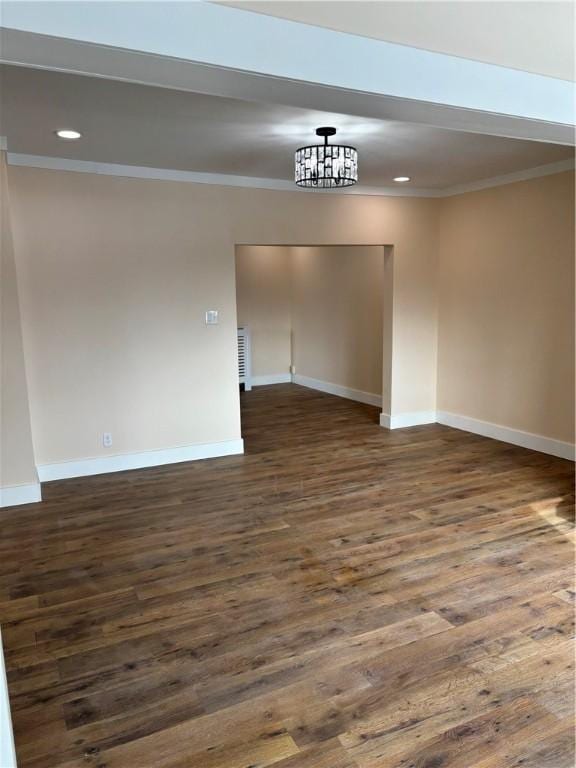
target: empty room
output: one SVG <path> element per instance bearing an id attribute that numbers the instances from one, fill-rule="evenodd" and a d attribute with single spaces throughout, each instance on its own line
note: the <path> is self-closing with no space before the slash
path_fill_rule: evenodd
<path id="1" fill-rule="evenodd" d="M 384 0 L 51 2 L 1 0 L 0 7 L 0 768 L 574 768 L 575 130 L 574 4 L 568 1 Z"/>

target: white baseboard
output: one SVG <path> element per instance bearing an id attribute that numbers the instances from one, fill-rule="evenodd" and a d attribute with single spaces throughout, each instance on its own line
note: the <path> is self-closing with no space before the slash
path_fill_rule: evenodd
<path id="1" fill-rule="evenodd" d="M 424 411 L 422 412 L 404 413 L 391 416 L 385 413 L 380 414 L 380 426 L 389 429 L 394 429 L 434 423 L 437 423 L 497 440 L 573 461 L 576 460 L 576 445 L 535 434 L 453 413 L 438 411 Z"/>
<path id="2" fill-rule="evenodd" d="M 15 749 L 12 725 L 6 672 L 5 667 L 2 640 L 0 634 L 0 733 L 2 737 L 0 740 L 0 766 L 3 768 L 17 768 Z"/>
<path id="3" fill-rule="evenodd" d="M 279 384 L 292 382 L 292 375 L 288 372 L 284 373 L 272 374 L 268 375 L 252 376 L 251 380 L 252 386 L 257 386 Z"/>
<path id="4" fill-rule="evenodd" d="M 452 413 L 440 411 L 437 415 L 437 422 L 441 424 L 530 449 L 573 461 L 576 459 L 576 446 L 570 443 L 499 425 Z"/>
<path id="5" fill-rule="evenodd" d="M 193 445 L 154 451 L 149 451 L 132 454 L 124 454 L 48 464 L 38 465 L 37 470 L 41 482 L 151 467 L 175 463 L 240 454 L 244 452 L 242 439 L 214 443 Z"/>
<path id="6" fill-rule="evenodd" d="M 428 424 L 432 424 L 436 422 L 436 411 L 422 411 L 420 412 L 409 412 L 391 415 L 386 413 L 380 413 L 380 426 L 390 429 L 396 429 Z"/>
<path id="7" fill-rule="evenodd" d="M 382 399 L 381 395 L 366 392 L 320 380 L 297 374 L 293 374 L 292 379 L 293 383 L 310 388 L 341 397 L 380 407 L 382 403 Z"/>
<path id="8" fill-rule="evenodd" d="M 0 487 L 0 508 L 39 502 L 41 501 L 41 487 L 39 482 L 23 485 Z"/>

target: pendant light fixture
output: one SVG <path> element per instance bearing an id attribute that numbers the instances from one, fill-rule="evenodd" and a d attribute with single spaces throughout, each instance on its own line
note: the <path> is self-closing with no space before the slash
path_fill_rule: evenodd
<path id="1" fill-rule="evenodd" d="M 334 144 L 328 144 L 328 137 L 336 135 L 336 129 L 332 127 L 321 127 L 316 129 L 316 135 L 324 138 L 324 144 L 301 147 L 295 152 L 295 183 L 299 186 L 309 188 L 340 188 L 355 185 L 358 180 L 358 156 L 357 151 L 354 147 Z"/>

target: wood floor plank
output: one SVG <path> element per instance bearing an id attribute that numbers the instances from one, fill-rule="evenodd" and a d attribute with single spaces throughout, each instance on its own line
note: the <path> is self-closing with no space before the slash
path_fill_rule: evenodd
<path id="1" fill-rule="evenodd" d="M 378 409 L 293 385 L 260 387 L 241 395 L 245 455 L 43 484 L 43 503 L 0 511 L 0 612 L 19 768 L 472 768 L 568 768 L 572 766 L 574 612 L 573 555 L 574 476 L 572 463 L 435 424 L 389 432 L 378 426 Z"/>

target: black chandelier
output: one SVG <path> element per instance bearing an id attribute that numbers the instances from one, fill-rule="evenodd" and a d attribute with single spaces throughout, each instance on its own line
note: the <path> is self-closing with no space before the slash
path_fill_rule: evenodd
<path id="1" fill-rule="evenodd" d="M 324 137 L 324 144 L 301 147 L 295 153 L 295 182 L 298 186 L 310 188 L 339 188 L 355 185 L 358 180 L 358 158 L 357 151 L 354 147 L 342 145 L 328 145 L 328 137 L 336 135 L 336 129 L 332 127 L 321 127 L 316 130 L 316 135 Z"/>

